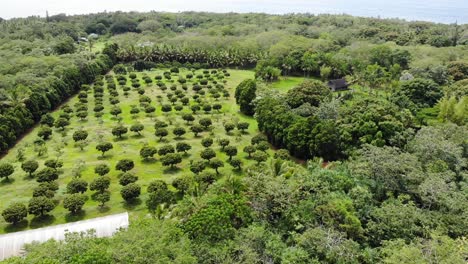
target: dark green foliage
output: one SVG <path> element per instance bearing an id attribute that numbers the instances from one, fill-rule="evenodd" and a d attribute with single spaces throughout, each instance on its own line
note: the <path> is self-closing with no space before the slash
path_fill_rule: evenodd
<path id="1" fill-rule="evenodd" d="M 251 221 L 250 210 L 243 198 L 235 195 L 224 194 L 213 198 L 207 202 L 207 204 L 189 217 L 182 225 L 183 230 L 192 238 L 200 241 L 219 242 L 233 237 L 236 229 L 240 228 L 246 225 Z"/>
<path id="2" fill-rule="evenodd" d="M 6 178 L 4 179 L 8 180 L 10 175 L 13 174 L 14 170 L 14 166 L 8 163 L 1 163 L 0 166 L 0 178 Z"/>
<path id="3" fill-rule="evenodd" d="M 85 201 L 86 203 L 86 196 L 82 195 L 84 194 L 80 194 L 74 193 L 76 194 L 71 194 L 66 196 L 64 199 L 63 204 L 64 208 L 70 211 L 70 213 L 75 214 L 82 210 L 82 206 L 83 208 Z"/>
<path id="4" fill-rule="evenodd" d="M 70 122 L 65 118 L 59 117 L 61 118 L 59 118 L 54 122 L 54 126 L 57 128 L 59 128 L 63 130 L 64 130 L 66 126 L 70 125 Z"/>
<path id="5" fill-rule="evenodd" d="M 177 152 L 182 152 L 186 153 L 188 151 L 192 148 L 191 145 L 185 142 L 179 142 L 176 144 L 176 148 Z"/>
<path id="6" fill-rule="evenodd" d="M 53 210 L 55 206 L 52 200 L 49 198 L 42 196 L 38 197 L 34 197 L 29 201 L 28 208 L 28 213 L 37 216 L 42 216 L 48 213 Z"/>
<path id="7" fill-rule="evenodd" d="M 252 116 L 255 112 L 253 101 L 255 99 L 256 95 L 256 84 L 255 80 L 247 79 L 243 81 L 236 87 L 236 88 L 235 94 L 236 102 L 240 107 L 240 111 L 245 114 L 247 115 L 251 115 Z"/>
<path id="8" fill-rule="evenodd" d="M 190 164 L 190 171 L 196 174 L 198 174 L 203 171 L 206 167 L 206 162 L 204 161 L 199 160 L 197 161 L 192 161 Z"/>
<path id="9" fill-rule="evenodd" d="M 41 126 L 40 130 L 39 130 L 37 135 L 44 140 L 48 140 L 52 134 L 52 129 L 50 127 L 46 126 L 42 127 Z"/>
<path id="10" fill-rule="evenodd" d="M 108 189 L 110 185 L 110 178 L 106 176 L 102 176 L 93 180 L 90 184 L 89 189 L 92 191 L 96 191 L 100 193 L 102 193 Z"/>
<path id="11" fill-rule="evenodd" d="M 56 180 L 57 178 L 58 180 L 58 173 L 55 169 L 48 167 L 45 168 L 41 170 L 36 173 L 35 177 L 38 182 L 51 182 Z"/>
<path id="12" fill-rule="evenodd" d="M 226 147 L 226 145 L 227 147 L 230 143 L 229 139 L 225 138 L 221 139 L 219 139 L 218 144 L 222 147 L 220 148 L 224 151 Z"/>
<path id="13" fill-rule="evenodd" d="M 27 217 L 27 209 L 25 205 L 21 203 L 14 203 L 10 205 L 6 209 L 2 211 L 2 216 L 5 220 L 5 221 L 14 225 L 15 224 L 23 220 L 23 219 Z"/>
<path id="14" fill-rule="evenodd" d="M 124 200 L 128 202 L 132 201 L 139 197 L 141 192 L 141 188 L 138 184 L 134 183 L 130 183 L 122 188 L 120 192 L 121 195 Z"/>
<path id="15" fill-rule="evenodd" d="M 28 176 L 31 177 L 32 177 L 34 172 L 38 169 L 39 165 L 39 163 L 37 161 L 33 160 L 27 160 L 21 164 L 21 168 L 30 175 Z"/>
<path id="16" fill-rule="evenodd" d="M 99 175 L 102 176 L 103 176 L 109 173 L 110 171 L 110 167 L 106 164 L 99 164 L 94 168 L 94 172 Z"/>
<path id="17" fill-rule="evenodd" d="M 175 153 L 175 150 L 173 146 L 171 145 L 164 145 L 158 150 L 158 154 L 161 156 L 167 155 L 167 154 L 171 153 Z"/>
<path id="18" fill-rule="evenodd" d="M 224 148 L 225 154 L 229 156 L 229 160 L 232 160 L 232 157 L 237 155 L 237 148 L 234 146 L 227 146 Z"/>
<path id="19" fill-rule="evenodd" d="M 108 142 L 103 142 L 96 145 L 96 149 L 101 152 L 102 152 L 102 156 L 104 156 L 105 152 L 106 152 L 112 149 L 113 147 L 112 143 Z"/>
<path id="20" fill-rule="evenodd" d="M 83 130 L 78 130 L 74 132 L 73 136 L 73 140 L 76 142 L 86 140 L 86 139 L 88 136 L 88 132 Z"/>
<path id="21" fill-rule="evenodd" d="M 118 161 L 115 168 L 116 170 L 120 170 L 124 172 L 126 172 L 134 168 L 134 162 L 132 160 L 128 159 L 122 159 Z"/>
<path id="22" fill-rule="evenodd" d="M 208 160 L 208 161 L 215 157 L 216 155 L 215 151 L 213 149 L 206 147 L 208 148 L 206 148 L 200 153 L 200 157 L 203 159 Z"/>
<path id="23" fill-rule="evenodd" d="M 49 198 L 53 198 L 55 195 L 55 193 L 58 188 L 58 186 L 56 182 L 41 182 L 33 191 L 33 197 L 38 197 L 43 196 Z"/>
<path id="24" fill-rule="evenodd" d="M 194 125 L 190 127 L 190 130 L 194 133 L 195 137 L 197 137 L 199 133 L 203 132 L 204 131 L 204 127 L 202 125 L 194 124 Z"/>
<path id="25" fill-rule="evenodd" d="M 204 127 L 205 130 L 212 125 L 212 121 L 211 118 L 203 118 L 199 120 L 199 124 Z"/>
<path id="26" fill-rule="evenodd" d="M 121 174 L 119 180 L 119 184 L 123 186 L 125 186 L 131 183 L 133 183 L 137 181 L 138 179 L 139 178 L 135 175 L 131 173 L 127 172 Z"/>
<path id="27" fill-rule="evenodd" d="M 72 179 L 67 185 L 67 193 L 71 194 L 78 193 L 82 193 L 86 192 L 88 185 L 88 184 L 85 180 L 81 179 Z"/>
<path id="28" fill-rule="evenodd" d="M 50 114 L 45 114 L 41 117 L 40 124 L 42 125 L 46 125 L 50 127 L 53 127 L 55 120 Z"/>
<path id="29" fill-rule="evenodd" d="M 241 130 L 243 132 L 248 129 L 250 124 L 247 122 L 239 122 L 237 125 L 237 129 Z"/>
<path id="30" fill-rule="evenodd" d="M 95 200 L 99 202 L 100 202 L 100 207 L 102 207 L 104 206 L 106 202 L 110 201 L 110 192 L 106 191 L 103 191 L 105 192 L 95 194 L 94 199 Z"/>
<path id="31" fill-rule="evenodd" d="M 211 168 L 215 169 L 216 173 L 219 174 L 218 168 L 219 169 L 220 167 L 224 167 L 224 162 L 221 160 L 217 158 L 215 158 L 210 160 L 209 165 Z"/>
<path id="32" fill-rule="evenodd" d="M 145 160 L 147 160 L 152 159 L 155 154 L 157 154 L 157 149 L 155 147 L 149 146 L 144 146 L 140 151 L 140 156 Z"/>
<path id="33" fill-rule="evenodd" d="M 169 134 L 168 130 L 164 128 L 158 128 L 155 132 L 155 136 L 159 137 L 159 139 L 160 141 Z"/>
<path id="34" fill-rule="evenodd" d="M 160 158 L 163 166 L 169 166 L 173 167 L 179 163 L 182 162 L 182 157 L 180 154 L 176 153 L 169 153 Z"/>
<path id="35" fill-rule="evenodd" d="M 266 161 L 268 158 L 269 157 L 268 154 L 262 151 L 257 151 L 252 154 L 252 159 L 256 161 L 257 161 L 257 165 L 258 165 L 262 162 Z"/>
<path id="36" fill-rule="evenodd" d="M 210 147 L 211 145 L 212 147 L 213 142 L 214 142 L 212 138 L 208 137 L 209 138 L 203 138 L 201 142 L 202 146 L 204 146 L 206 148 Z"/>
<path id="37" fill-rule="evenodd" d="M 235 125 L 235 124 L 231 122 L 227 122 L 224 124 L 224 128 L 227 134 L 228 134 L 233 130 L 234 130 L 236 126 Z"/>
<path id="38" fill-rule="evenodd" d="M 229 164 L 233 167 L 239 170 L 243 169 L 242 168 L 242 162 L 239 158 L 235 157 L 229 160 Z"/>
<path id="39" fill-rule="evenodd" d="M 112 129 L 112 135 L 116 136 L 116 137 L 120 138 L 128 132 L 128 128 L 122 125 L 119 125 L 117 126 Z"/>
<path id="40" fill-rule="evenodd" d="M 186 130 L 182 127 L 176 127 L 175 129 L 174 127 L 173 133 L 176 137 L 180 138 L 182 136 L 186 133 Z"/>
<path id="41" fill-rule="evenodd" d="M 417 105 L 426 106 L 432 106 L 441 98 L 443 94 L 441 88 L 437 84 L 430 80 L 417 78 L 412 80 L 402 82 L 401 88 L 401 92 L 407 96 L 412 101 Z"/>
<path id="42" fill-rule="evenodd" d="M 252 153 L 254 153 L 256 150 L 255 146 L 251 145 L 247 145 L 249 146 L 245 146 L 243 150 L 246 154 L 247 153 L 249 158 L 251 157 Z"/>
<path id="43" fill-rule="evenodd" d="M 183 195 L 188 191 L 192 183 L 192 179 L 187 176 L 181 176 L 183 177 L 179 177 L 173 180 L 172 185 L 173 187 L 177 189 L 177 191 Z"/>
<path id="44" fill-rule="evenodd" d="M 328 97 L 331 93 L 329 88 L 319 81 L 313 80 L 308 80 L 288 91 L 286 97 L 286 101 L 291 108 L 296 108 L 306 103 L 308 103 L 313 106 L 318 106 L 322 100 Z"/>
<path id="45" fill-rule="evenodd" d="M 141 131 L 143 131 L 144 127 L 144 125 L 140 124 L 134 124 L 130 127 L 130 131 L 137 133 L 139 135 L 141 135 Z"/>
<path id="46" fill-rule="evenodd" d="M 58 169 L 62 167 L 63 166 L 63 162 L 57 159 L 49 159 L 44 162 L 44 165 L 49 168 L 56 169 Z"/>

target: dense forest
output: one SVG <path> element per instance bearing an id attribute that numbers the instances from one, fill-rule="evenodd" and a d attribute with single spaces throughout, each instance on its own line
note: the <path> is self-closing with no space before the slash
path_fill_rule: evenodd
<path id="1" fill-rule="evenodd" d="M 144 216 L 133 217 L 129 228 L 110 238 L 97 238 L 93 232 L 67 235 L 66 240 L 27 245 L 25 256 L 6 259 L 7 263 L 466 263 L 468 259 L 468 163 L 468 25 L 447 24 L 333 15 L 292 14 L 284 15 L 253 14 L 177 13 L 127 13 L 118 12 L 74 16 L 60 15 L 0 20 L 0 153 L 16 156 L 22 169 L 37 178 L 54 178 L 39 181 L 42 193 L 33 197 L 49 201 L 49 209 L 40 210 L 39 217 L 53 210 L 54 182 L 58 177 L 58 158 L 39 171 L 37 162 L 27 162 L 17 153 L 7 153 L 38 123 L 41 132 L 34 144 L 46 146 L 49 136 L 67 130 L 71 114 L 83 120 L 87 118 L 88 100 L 94 96 L 94 115 L 100 121 L 104 111 L 115 117 L 112 135 L 119 139 L 128 132 L 118 104 L 135 91 L 137 99 L 156 129 L 155 136 L 163 143 L 170 127 L 177 140 L 187 132 L 168 115 L 190 105 L 181 117 L 197 139 L 197 133 L 211 135 L 202 139 L 201 161 L 189 163 L 190 173 L 177 178 L 164 177 L 149 185 Z M 176 149 L 158 145 L 158 150 L 145 145 L 139 152 L 143 159 L 151 160 L 157 152 L 164 166 L 175 167 L 192 147 L 179 142 Z M 140 195 L 137 179 L 128 172 L 134 168 L 134 162 L 123 155 L 115 168 L 121 172 L 122 197 L 127 202 Z M 24 220 L 31 206 L 8 201 L 1 215 L 13 226 Z M 217 123 L 214 114 L 228 108 L 229 102 L 219 103 L 221 97 L 235 100 L 241 120 Z M 68 192 L 66 208 L 73 214 L 81 210 L 85 201 L 77 196 L 87 191 L 87 181 L 82 192 L 77 175 L 76 192 Z M 224 170 L 224 163 L 212 149 L 219 128 L 232 137 L 234 129 L 239 137 L 216 142 L 233 171 Z M 107 202 L 109 183 L 93 181 L 98 201 Z M 327 85 L 328 80 L 345 78 L 351 89 L 333 92 Z M 78 145 L 89 136 L 81 123 L 72 137 L 82 151 L 88 144 Z M 17 168 L 0 160 L 0 176 L 5 183 Z M 281 91 L 274 88 L 289 78 L 300 78 L 300 82 Z M 153 85 L 167 96 L 168 103 L 159 95 L 152 98 L 147 89 Z M 106 179 L 109 168 L 96 168 L 97 179 Z M 96 147 L 104 156 L 113 146 L 103 142 Z M 242 78 L 230 92 L 228 84 L 252 71 L 252 78 Z M 63 104 L 72 98 L 78 98 L 73 110 Z M 109 93 L 110 107 L 102 103 L 104 93 Z M 144 129 L 141 124 L 129 129 L 139 134 Z M 49 113 L 56 109 L 61 111 L 56 120 Z M 132 104 L 132 119 L 140 111 Z M 243 135 L 249 131 L 256 133 L 247 140 Z M 249 141 L 238 144 L 239 152 L 233 141 Z M 158 110 L 149 104 L 156 100 Z"/>

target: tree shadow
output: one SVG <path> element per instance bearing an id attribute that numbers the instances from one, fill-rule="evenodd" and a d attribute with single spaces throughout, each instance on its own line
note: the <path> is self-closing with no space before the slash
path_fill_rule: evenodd
<path id="1" fill-rule="evenodd" d="M 33 218 L 31 221 L 29 226 L 32 228 L 37 228 L 44 227 L 50 225 L 54 223 L 56 219 L 55 216 L 51 215 L 44 215 L 42 216 L 38 216 Z"/>
<path id="2" fill-rule="evenodd" d="M 157 162 L 157 159 L 153 157 L 151 158 L 144 159 L 143 158 L 142 163 L 147 164 L 153 164 Z"/>
<path id="3" fill-rule="evenodd" d="M 181 169 L 177 167 L 167 167 L 169 168 L 165 168 L 163 171 L 164 174 L 174 174 L 178 173 Z"/>
<path id="4" fill-rule="evenodd" d="M 130 138 L 135 139 L 140 139 L 146 137 L 144 135 L 140 134 L 134 134 L 130 136 Z"/>
<path id="5" fill-rule="evenodd" d="M 133 210 L 138 206 L 142 204 L 142 200 L 139 198 L 135 198 L 137 199 L 134 199 L 130 201 L 126 202 L 125 200 L 123 203 L 123 207 L 127 210 Z"/>
<path id="6" fill-rule="evenodd" d="M 0 186 L 8 185 L 14 183 L 15 181 L 15 179 L 14 178 L 10 178 L 6 179 L 6 178 L 0 181 Z"/>
<path id="7" fill-rule="evenodd" d="M 16 232 L 24 230 L 28 227 L 28 221 L 25 219 L 23 219 L 23 220 L 15 224 L 10 224 L 4 227 L 4 232 L 7 233 Z"/>
<path id="8" fill-rule="evenodd" d="M 120 137 L 115 137 L 113 138 L 113 142 L 121 142 L 127 140 L 128 138 L 127 136 L 124 136 Z"/>
<path id="9" fill-rule="evenodd" d="M 86 211 L 84 210 L 80 210 L 80 211 L 74 214 L 73 213 L 69 213 L 65 215 L 65 220 L 67 223 L 70 222 L 74 222 L 79 221 L 84 219 L 86 215 Z"/>
<path id="10" fill-rule="evenodd" d="M 231 172 L 233 172 L 231 173 L 237 176 L 242 176 L 243 174 L 243 170 L 241 169 L 236 168 L 232 168 Z"/>
<path id="11" fill-rule="evenodd" d="M 109 211 L 110 211 L 110 207 L 106 205 L 102 206 L 99 205 L 98 208 L 99 213 L 105 213 Z"/>
<path id="12" fill-rule="evenodd" d="M 103 160 L 112 159 L 113 157 L 113 155 L 111 154 L 105 154 L 104 156 L 100 155 L 96 158 L 99 160 Z"/>
<path id="13" fill-rule="evenodd" d="M 26 175 L 22 178 L 22 180 L 27 181 L 34 180 L 34 175 L 31 176 L 28 174 Z"/>

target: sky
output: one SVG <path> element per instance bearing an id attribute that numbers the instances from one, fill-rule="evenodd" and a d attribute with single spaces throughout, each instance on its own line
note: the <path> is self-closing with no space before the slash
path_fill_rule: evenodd
<path id="1" fill-rule="evenodd" d="M 397 17 L 412 20 L 425 20 L 446 23 L 452 23 L 457 21 L 461 23 L 468 23 L 468 0 L 346 0 L 216 0 L 116 0 L 0 0 L 0 18 L 24 17 L 34 15 L 45 16 L 46 10 L 52 15 L 60 13 L 73 14 L 82 14 L 106 11 L 167 11 L 171 12 L 188 11 L 235 12 L 262 12 L 275 14 L 292 13 L 328 13 L 339 14 L 343 13 L 360 16 L 385 17 L 393 18 Z"/>

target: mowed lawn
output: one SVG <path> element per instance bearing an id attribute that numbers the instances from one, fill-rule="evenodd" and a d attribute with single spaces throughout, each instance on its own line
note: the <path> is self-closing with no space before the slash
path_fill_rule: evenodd
<path id="1" fill-rule="evenodd" d="M 292 88 L 300 84 L 305 80 L 310 79 L 315 79 L 320 80 L 317 78 L 309 78 L 293 76 L 281 76 L 278 81 L 273 82 L 267 85 L 271 88 L 280 92 L 286 92 Z"/>
<path id="2" fill-rule="evenodd" d="M 181 117 L 183 113 L 191 112 L 189 105 L 180 112 L 173 111 L 168 114 L 161 112 L 161 105 L 169 102 L 166 95 L 170 90 L 163 91 L 156 86 L 155 75 L 162 75 L 165 69 L 144 72 L 154 80 L 151 85 L 146 85 L 142 78 L 143 73 L 137 73 L 141 85 L 145 90 L 145 95 L 152 99 L 151 105 L 157 108 L 155 116 L 147 116 L 142 108 L 136 119 L 130 114 L 131 105 L 139 105 L 139 95 L 133 87 L 128 96 L 124 96 L 122 87 L 117 84 L 119 107 L 123 110 L 121 123 L 128 128 L 135 123 L 142 123 L 145 127 L 140 137 L 130 131 L 120 140 L 112 135 L 111 131 L 119 122 L 109 114 L 111 107 L 108 90 L 104 88 L 104 116 L 100 119 L 93 116 L 94 100 L 92 88 L 88 93 L 88 118 L 82 122 L 76 115 L 71 118 L 71 123 L 63 132 L 53 127 L 53 134 L 47 142 L 48 153 L 40 157 L 35 153 L 33 141 L 37 138 L 38 126 L 22 139 L 1 161 L 14 164 L 15 170 L 9 181 L 0 181 L 0 212 L 14 202 L 19 202 L 27 205 L 32 196 L 33 190 L 38 184 L 35 179 L 27 177 L 16 157 L 19 149 L 24 149 L 25 159 L 36 159 L 40 165 L 38 171 L 44 168 L 44 160 L 57 159 L 64 161 L 58 181 L 60 187 L 55 196 L 56 208 L 45 218 L 35 218 L 30 214 L 26 220 L 14 227 L 8 224 L 0 216 L 0 233 L 10 232 L 92 218 L 125 211 L 129 211 L 131 218 L 147 216 L 148 212 L 145 205 L 148 184 L 154 179 L 162 179 L 169 183 L 175 178 L 193 174 L 189 169 L 190 160 L 200 160 L 200 153 L 203 148 L 200 141 L 205 137 L 211 136 L 214 140 L 212 148 L 216 150 L 217 157 L 226 162 L 228 156 L 220 150 L 217 140 L 228 137 L 231 145 L 236 146 L 238 150 L 237 156 L 243 160 L 243 169 L 257 162 L 247 159 L 247 155 L 242 150 L 259 131 L 254 118 L 241 115 L 233 97 L 236 86 L 243 80 L 254 76 L 253 71 L 237 70 L 227 70 L 231 75 L 224 86 L 229 90 L 230 98 L 213 99 L 206 90 L 205 100 L 213 103 L 217 101 L 223 105 L 219 114 L 214 110 L 207 114 L 202 111 L 195 115 L 195 122 L 205 116 L 213 119 L 213 129 L 202 133 L 197 137 L 190 131 L 190 127 Z M 66 186 L 73 178 L 73 172 L 81 169 L 81 178 L 89 183 L 98 176 L 94 172 L 94 166 L 106 162 L 112 169 L 108 175 L 111 179 L 111 200 L 102 208 L 90 198 L 93 192 L 89 190 L 85 193 L 88 197 L 82 212 L 77 215 L 70 215 L 63 205 L 63 199 L 66 195 Z M 157 154 L 154 162 L 143 162 L 139 154 L 140 150 L 145 144 L 159 148 L 167 143 L 174 145 L 181 140 L 188 143 L 193 147 L 174 170 L 162 165 Z M 119 171 L 115 170 L 116 163 L 123 158 L 133 159 L 136 167 L 130 171 L 139 177 L 137 182 L 142 188 L 140 199 L 131 204 L 127 204 L 120 195 L 121 186 L 118 181 Z M 82 128 L 88 132 L 88 144 L 83 151 L 74 146 L 73 132 Z M 241 133 L 236 129 L 227 135 L 222 124 L 227 121 L 236 123 L 241 121 L 250 123 L 247 133 Z M 154 125 L 156 119 L 168 122 L 169 135 L 161 142 L 154 134 L 155 130 Z M 99 141 L 111 141 L 114 147 L 103 156 L 94 148 Z M 223 167 L 219 169 L 222 178 L 233 174 L 243 175 L 225 162 Z M 178 140 L 171 131 L 178 126 L 184 127 L 187 133 Z M 192 104 L 192 83 L 188 82 L 187 96 Z M 74 97 L 67 103 L 73 109 L 79 98 Z M 58 109 L 52 114 L 56 118 L 62 110 Z M 183 77 L 189 71 L 185 70 L 180 73 Z M 157 95 L 162 95 L 162 101 L 158 101 Z M 131 84 L 127 74 L 127 87 Z M 181 85 L 174 81 L 180 90 Z M 178 80 L 175 74 L 172 80 Z M 273 155 L 272 150 L 268 150 L 269 154 Z M 173 83 L 167 83 L 168 88 Z M 200 69 L 196 74 L 201 73 Z"/>

